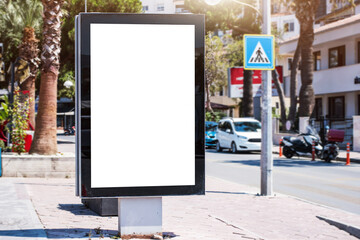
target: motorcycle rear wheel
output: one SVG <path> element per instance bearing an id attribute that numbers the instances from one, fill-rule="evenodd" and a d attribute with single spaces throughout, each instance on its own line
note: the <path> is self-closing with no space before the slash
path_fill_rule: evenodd
<path id="1" fill-rule="evenodd" d="M 294 154 L 292 150 L 290 150 L 292 149 L 286 146 L 283 148 L 283 153 L 285 157 L 290 159 L 291 158 L 292 158 Z"/>

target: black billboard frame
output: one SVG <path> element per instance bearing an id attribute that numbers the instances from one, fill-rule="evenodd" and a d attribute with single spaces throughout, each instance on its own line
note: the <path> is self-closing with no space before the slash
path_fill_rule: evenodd
<path id="1" fill-rule="evenodd" d="M 75 22 L 76 27 L 75 42 L 76 67 L 77 71 L 76 76 L 76 127 L 77 131 L 76 140 L 76 194 L 83 198 L 125 197 L 191 195 L 201 195 L 205 194 L 205 146 L 204 142 L 205 130 L 205 108 L 204 57 L 205 45 L 204 40 L 205 32 L 203 15 L 183 14 L 131 14 L 109 13 L 80 13 Z M 90 91 L 91 75 L 90 28 L 90 24 L 138 24 L 195 25 L 195 54 L 194 58 L 195 64 L 195 104 L 194 108 L 195 114 L 195 154 L 194 158 L 195 170 L 195 185 L 183 186 L 161 186 L 139 187 L 120 187 L 98 188 L 91 188 L 91 95 Z"/>

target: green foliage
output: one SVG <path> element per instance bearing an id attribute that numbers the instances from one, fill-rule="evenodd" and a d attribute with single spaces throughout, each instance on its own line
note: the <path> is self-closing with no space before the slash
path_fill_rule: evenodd
<path id="1" fill-rule="evenodd" d="M 11 137 L 13 145 L 13 151 L 19 153 L 25 152 L 25 143 L 26 131 L 28 128 L 29 110 L 29 106 L 30 100 L 28 95 L 22 94 L 17 87 L 14 96 L 14 100 L 12 108 L 9 108 L 9 114 L 11 115 L 11 119 L 10 123 L 12 127 Z"/>
<path id="2" fill-rule="evenodd" d="M 220 88 L 227 85 L 227 70 L 228 66 L 227 61 L 224 54 L 224 48 L 223 43 L 218 36 L 214 36 L 213 37 L 211 33 L 207 33 L 205 40 L 206 49 L 205 64 L 205 76 L 207 85 L 210 86 L 210 91 L 213 93 Z"/>
<path id="3" fill-rule="evenodd" d="M 229 67 L 242 66 L 243 66 L 243 40 L 237 40 L 233 39 L 230 44 L 227 45 L 226 50 L 225 56 L 228 61 L 228 63 Z"/>
<path id="4" fill-rule="evenodd" d="M 0 0 L 0 42 L 4 43 L 4 59 L 7 67 L 10 62 L 15 60 L 18 55 L 18 47 L 22 41 L 23 31 L 25 27 L 29 26 L 35 28 L 36 35 L 40 35 L 40 31 L 42 26 L 42 14 L 43 8 L 40 0 Z"/>
<path id="5" fill-rule="evenodd" d="M 261 21 L 260 17 L 254 9 L 253 9 L 235 2 L 236 1 L 226 1 L 224 0 L 215 6 L 211 6 L 206 4 L 204 0 L 185 0 L 184 4 L 186 9 L 193 13 L 205 14 L 206 28 L 206 32 L 212 31 L 231 29 L 233 30 L 233 36 L 238 36 L 245 33 L 260 33 L 260 27 Z M 241 0 L 241 2 L 255 6 L 256 0 Z"/>
<path id="6" fill-rule="evenodd" d="M 1 152 L 5 151 L 5 145 L 4 141 L 0 140 L 0 144 Z"/>
<path id="7" fill-rule="evenodd" d="M 74 65 L 75 57 L 74 53 L 75 35 L 75 30 L 74 26 L 75 22 L 75 16 L 84 11 L 85 7 L 85 1 L 81 0 L 66 0 L 66 4 L 64 5 L 64 9 L 67 13 L 64 19 L 62 26 L 61 51 L 60 56 L 62 67 L 66 71 L 74 71 Z M 142 12 L 142 4 L 140 0 L 87 0 L 87 12 L 103 12 L 126 13 L 138 13 Z"/>
<path id="8" fill-rule="evenodd" d="M 9 103 L 8 96 L 6 95 L 4 95 L 0 97 L 1 104 L 0 109 L 0 121 L 1 125 L 5 120 L 7 120 L 9 116 L 9 108 L 8 110 Z"/>
<path id="9" fill-rule="evenodd" d="M 206 112 L 205 115 L 205 121 L 207 121 L 220 122 L 218 121 L 226 116 L 226 114 L 222 112 Z"/>
<path id="10" fill-rule="evenodd" d="M 74 71 L 66 71 L 65 67 L 60 73 L 59 75 L 58 82 L 58 99 L 64 97 L 75 100 L 74 99 L 75 97 L 75 75 Z M 70 88 L 66 88 L 64 85 L 64 84 L 66 81 L 70 81 L 74 84 Z"/>

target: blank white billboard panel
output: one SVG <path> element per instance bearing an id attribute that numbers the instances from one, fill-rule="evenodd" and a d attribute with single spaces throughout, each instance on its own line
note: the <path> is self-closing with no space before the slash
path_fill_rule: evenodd
<path id="1" fill-rule="evenodd" d="M 195 102 L 195 25 L 137 24 L 97 24 L 90 24 L 91 84 L 91 188 L 195 185 L 195 114 L 194 110 Z"/>

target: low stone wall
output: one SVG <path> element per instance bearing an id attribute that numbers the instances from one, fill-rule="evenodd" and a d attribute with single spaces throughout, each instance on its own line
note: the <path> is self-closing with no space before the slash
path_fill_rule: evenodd
<path id="1" fill-rule="evenodd" d="M 75 154 L 57 155 L 50 156 L 32 155 L 24 154 L 20 155 L 16 154 L 12 154 L 8 155 L 3 153 L 2 156 L 2 177 L 29 177 L 52 178 L 71 178 L 75 177 Z"/>

